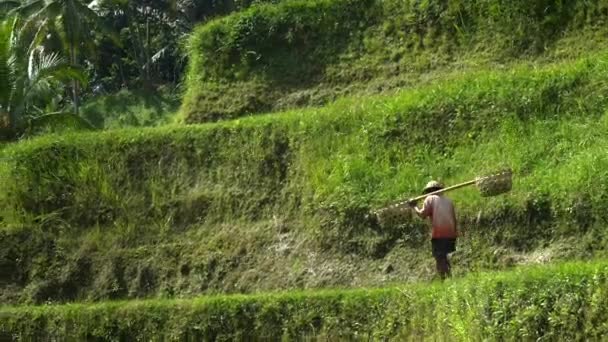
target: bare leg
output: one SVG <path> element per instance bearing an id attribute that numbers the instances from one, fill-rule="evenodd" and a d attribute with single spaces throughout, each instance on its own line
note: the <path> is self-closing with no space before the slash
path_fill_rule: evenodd
<path id="1" fill-rule="evenodd" d="M 450 275 L 450 269 L 449 262 L 446 255 L 440 255 L 436 256 L 435 255 L 436 262 L 436 266 L 437 272 L 441 279 L 443 280 Z"/>

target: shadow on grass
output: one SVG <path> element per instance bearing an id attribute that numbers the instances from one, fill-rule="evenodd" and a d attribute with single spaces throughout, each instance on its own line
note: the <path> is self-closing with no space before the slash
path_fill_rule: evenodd
<path id="1" fill-rule="evenodd" d="M 180 102 L 178 98 L 162 92 L 154 91 L 130 90 L 123 90 L 115 94 L 101 96 L 92 100 L 83 107 L 81 115 L 98 129 L 106 129 L 126 127 L 134 127 L 157 126 L 168 122 L 178 108 Z"/>

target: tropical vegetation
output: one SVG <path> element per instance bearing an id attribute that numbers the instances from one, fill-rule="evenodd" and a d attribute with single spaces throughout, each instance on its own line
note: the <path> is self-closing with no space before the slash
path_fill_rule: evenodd
<path id="1" fill-rule="evenodd" d="M 218 1 L 1 1 L 0 90 L 3 140 L 0 146 L 0 339 L 31 340 L 420 339 L 447 340 L 595 340 L 606 334 L 606 258 L 608 254 L 606 200 L 608 129 L 608 1 L 515 0 L 451 1 L 352 0 Z M 498 197 L 482 197 L 474 186 L 448 194 L 456 203 L 461 236 L 453 255 L 454 279 L 435 283 L 427 223 L 412 215 L 393 225 L 381 225 L 373 210 L 416 194 L 433 177 L 451 185 L 507 167 L 514 171 L 513 190 Z"/>

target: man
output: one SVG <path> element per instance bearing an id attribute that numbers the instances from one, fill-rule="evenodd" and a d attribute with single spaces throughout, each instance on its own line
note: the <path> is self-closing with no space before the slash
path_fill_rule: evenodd
<path id="1" fill-rule="evenodd" d="M 442 194 L 427 196 L 424 202 L 422 208 L 418 208 L 416 201 L 410 201 L 409 204 L 421 218 L 430 218 L 432 226 L 432 252 L 436 262 L 437 272 L 442 280 L 451 276 L 451 266 L 447 255 L 455 251 L 457 234 L 457 222 L 453 202 Z M 442 184 L 436 181 L 432 181 L 427 184 L 423 190 L 423 194 L 428 194 L 440 190 L 444 188 Z"/>

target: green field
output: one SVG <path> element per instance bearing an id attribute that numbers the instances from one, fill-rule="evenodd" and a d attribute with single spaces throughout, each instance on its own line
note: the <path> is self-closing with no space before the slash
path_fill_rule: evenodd
<path id="1" fill-rule="evenodd" d="M 572 263 L 541 267 L 528 267 L 500 273 L 480 273 L 444 283 L 397 286 L 378 289 L 332 290 L 264 294 L 203 297 L 190 299 L 120 301 L 95 304 L 70 304 L 58 306 L 18 307 L 0 307 L 0 332 L 10 333 L 20 340 L 46 339 L 93 340 L 224 340 L 261 339 L 280 340 L 303 339 L 342 340 L 379 339 L 418 340 L 423 339 L 471 341 L 486 340 L 601 340 L 608 331 L 605 307 L 608 303 L 608 263 L 602 262 Z"/>
<path id="2" fill-rule="evenodd" d="M 608 3 L 576 1 L 436 1 L 317 0 L 258 5 L 197 27 L 190 38 L 187 87 L 179 114 L 173 97 L 130 91 L 95 99 L 83 108 L 83 113 L 106 131 L 52 134 L 0 146 L 0 304 L 0 332 L 22 340 L 136 340 L 317 339 L 552 340 L 599 340 L 606 332 L 606 286 L 608 247 L 606 202 L 608 175 L 608 42 L 604 22 L 608 15 Z M 506 167 L 514 169 L 513 191 L 497 197 L 483 199 L 474 187 L 452 193 L 463 234 L 453 257 L 455 280 L 435 284 L 427 223 L 412 216 L 397 226 L 383 227 L 370 212 L 390 202 L 416 195 L 432 177 L 453 185 Z"/>

